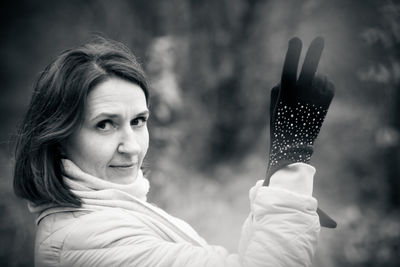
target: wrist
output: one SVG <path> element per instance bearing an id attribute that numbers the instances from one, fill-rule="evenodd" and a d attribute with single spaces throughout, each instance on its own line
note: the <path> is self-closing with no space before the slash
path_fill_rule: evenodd
<path id="1" fill-rule="evenodd" d="M 312 196 L 313 184 L 315 168 L 308 164 L 302 163 L 292 163 L 280 169 L 274 173 L 271 177 L 269 184 L 270 187 L 278 188 L 288 190 L 299 194 Z"/>
<path id="2" fill-rule="evenodd" d="M 298 162 L 309 163 L 313 152 L 313 148 L 312 144 L 308 144 L 301 142 L 298 144 L 288 144 L 284 146 L 281 146 L 273 143 L 270 152 L 268 167 L 268 171 L 273 168 L 277 168 L 277 166 L 285 166 L 289 164 Z"/>

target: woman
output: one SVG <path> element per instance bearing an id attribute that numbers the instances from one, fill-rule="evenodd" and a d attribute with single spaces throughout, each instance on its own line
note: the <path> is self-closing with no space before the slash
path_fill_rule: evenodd
<path id="1" fill-rule="evenodd" d="M 267 177 L 264 182 L 260 181 L 250 190 L 251 212 L 243 226 L 238 254 L 230 254 L 222 247 L 209 245 L 189 225 L 146 202 L 149 183 L 142 173 L 141 166 L 149 144 L 149 137 L 146 123 L 149 117 L 148 102 L 148 86 L 142 69 L 128 49 L 117 42 L 102 39 L 71 50 L 65 51 L 46 68 L 36 83 L 31 102 L 21 127 L 16 150 L 16 161 L 14 177 L 14 187 L 17 195 L 29 201 L 29 209 L 38 215 L 35 248 L 35 266 L 310 266 L 316 247 L 320 226 L 317 210 L 317 201 L 311 196 L 314 170 L 308 163 L 312 153 L 312 147 L 333 95 L 327 80 L 315 79 L 314 75 L 323 46 L 323 40 L 317 38 L 311 46 L 298 82 L 296 76 L 301 41 L 295 37 L 289 44 L 281 85 L 272 91 L 271 116 L 271 148 Z M 310 105 L 304 118 L 299 105 Z M 286 113 L 293 108 L 293 114 Z"/>

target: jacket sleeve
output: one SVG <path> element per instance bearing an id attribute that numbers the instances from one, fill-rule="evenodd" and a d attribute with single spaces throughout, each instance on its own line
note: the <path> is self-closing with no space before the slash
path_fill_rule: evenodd
<path id="1" fill-rule="evenodd" d="M 243 226 L 241 238 L 239 246 L 239 256 L 242 266 L 312 266 L 312 259 L 316 249 L 320 230 L 319 218 L 316 212 L 317 206 L 317 200 L 311 196 L 313 187 L 313 179 L 315 170 L 312 166 L 302 163 L 296 163 L 289 165 L 278 171 L 272 176 L 268 187 L 262 186 L 263 181 L 259 181 L 256 186 L 251 189 L 250 193 L 251 211 Z"/>
<path id="2" fill-rule="evenodd" d="M 312 190 L 313 169 L 310 165 L 296 163 L 288 166 L 274 174 L 269 187 L 263 187 L 260 180 L 250 192 L 251 211 L 242 229 L 242 233 L 238 254 L 230 254 L 222 247 L 209 245 L 201 247 L 186 243 L 177 243 L 165 241 L 155 234 L 154 231 L 141 222 L 117 212 L 112 220 L 102 220 L 103 213 L 99 212 L 94 216 L 83 216 L 81 221 L 66 238 L 60 256 L 60 266 L 162 266 L 181 267 L 185 266 L 202 267 L 224 267 L 299 266 L 311 266 L 311 262 L 316 246 L 320 228 L 318 217 L 316 213 L 317 202 L 311 195 L 309 182 Z M 298 187 L 292 187 L 295 182 L 299 183 Z M 301 187 L 300 182 L 309 184 Z"/>

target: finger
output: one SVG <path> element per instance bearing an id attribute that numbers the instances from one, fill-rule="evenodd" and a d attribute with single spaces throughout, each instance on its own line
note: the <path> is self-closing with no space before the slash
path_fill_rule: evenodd
<path id="1" fill-rule="evenodd" d="M 321 37 L 317 37 L 312 41 L 305 57 L 305 58 L 301 72 L 299 77 L 298 84 L 301 88 L 310 88 L 311 84 L 319 63 L 323 48 L 324 48 L 324 39 Z"/>
<path id="2" fill-rule="evenodd" d="M 302 47 L 302 43 L 300 39 L 296 37 L 293 37 L 289 42 L 288 48 L 285 59 L 284 64 L 281 81 L 282 90 L 286 90 L 290 88 L 294 88 L 295 85 L 297 80 L 297 71 L 299 59 Z"/>
<path id="3" fill-rule="evenodd" d="M 310 96 L 312 99 L 313 103 L 325 108 L 328 108 L 331 101 L 334 96 L 335 90 L 335 88 L 333 84 L 326 76 L 320 75 L 316 75 L 313 80 L 310 92 Z"/>
<path id="4" fill-rule="evenodd" d="M 279 95 L 280 85 L 276 85 L 271 91 L 270 106 L 270 114 L 272 115 L 274 112 L 275 108 L 277 105 Z"/>

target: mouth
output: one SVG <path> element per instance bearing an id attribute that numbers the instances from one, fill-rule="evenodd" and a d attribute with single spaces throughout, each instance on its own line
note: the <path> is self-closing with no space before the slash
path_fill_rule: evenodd
<path id="1" fill-rule="evenodd" d="M 136 164 L 134 163 L 125 163 L 121 164 L 116 164 L 110 165 L 108 166 L 112 168 L 123 169 L 130 169 L 136 166 Z"/>

